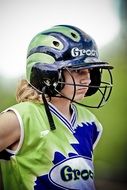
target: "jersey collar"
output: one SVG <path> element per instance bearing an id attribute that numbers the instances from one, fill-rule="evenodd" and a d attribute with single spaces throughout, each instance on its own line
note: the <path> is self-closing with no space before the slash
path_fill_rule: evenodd
<path id="1" fill-rule="evenodd" d="M 48 102 L 50 110 L 53 114 L 57 116 L 59 120 L 67 126 L 71 131 L 72 132 L 74 133 L 74 127 L 76 123 L 77 113 L 75 105 L 71 104 L 72 113 L 70 121 L 57 109 L 54 105 L 49 102 Z"/>

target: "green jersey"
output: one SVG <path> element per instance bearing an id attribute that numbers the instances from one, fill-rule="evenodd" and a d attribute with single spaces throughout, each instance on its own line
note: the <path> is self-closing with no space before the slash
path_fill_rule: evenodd
<path id="1" fill-rule="evenodd" d="M 51 104 L 49 104 L 49 107 L 57 130 L 50 130 L 50 128 L 44 106 L 43 104 L 37 104 L 30 102 L 23 102 L 13 106 L 8 109 L 14 111 L 19 121 L 21 134 L 19 143 L 17 149 L 14 151 L 7 149 L 4 151 L 3 157 L 0 162 L 1 162 L 2 178 L 3 180 L 4 190 L 60 190 L 64 189 L 71 190 L 94 190 L 94 171 L 92 157 L 93 159 L 93 149 L 96 145 L 101 135 L 102 129 L 101 125 L 93 114 L 85 108 L 78 105 L 72 104 L 73 113 L 70 122 Z"/>

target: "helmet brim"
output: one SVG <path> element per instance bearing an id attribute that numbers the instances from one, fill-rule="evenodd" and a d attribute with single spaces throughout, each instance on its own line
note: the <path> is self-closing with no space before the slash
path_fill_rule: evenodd
<path id="1" fill-rule="evenodd" d="M 74 69 L 78 69 L 76 70 L 83 69 L 98 68 L 109 69 L 113 69 L 113 66 L 109 65 L 109 63 L 107 62 L 102 61 L 97 58 L 93 57 L 87 57 L 86 59 L 80 58 L 81 59 L 77 58 L 79 59 L 76 58 L 72 60 L 64 61 L 65 62 L 61 65 L 63 69 L 65 67 L 66 67 L 73 70 Z"/>

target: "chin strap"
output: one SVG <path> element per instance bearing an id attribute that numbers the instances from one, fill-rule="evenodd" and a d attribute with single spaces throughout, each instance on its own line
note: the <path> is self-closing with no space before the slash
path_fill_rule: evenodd
<path id="1" fill-rule="evenodd" d="M 46 99 L 45 94 L 46 88 L 45 86 L 42 90 L 42 97 L 45 108 L 45 109 L 48 119 L 50 127 L 51 130 L 55 130 L 56 128 L 56 126 L 55 126 L 53 118 L 49 108 L 49 106 Z"/>

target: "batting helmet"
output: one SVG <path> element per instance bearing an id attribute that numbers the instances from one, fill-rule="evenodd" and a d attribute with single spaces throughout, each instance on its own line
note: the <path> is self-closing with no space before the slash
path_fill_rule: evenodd
<path id="1" fill-rule="evenodd" d="M 105 104 L 109 98 L 112 88 L 112 82 L 113 84 L 111 70 L 113 67 L 106 62 L 99 60 L 99 56 L 97 46 L 94 40 L 90 36 L 80 29 L 74 26 L 66 25 L 57 25 L 45 31 L 41 32 L 34 37 L 31 42 L 28 49 L 27 60 L 27 70 L 26 68 L 27 79 L 31 86 L 41 93 L 43 88 L 45 87 L 46 91 L 44 92 L 50 96 L 56 96 L 63 89 L 65 84 L 66 84 L 64 79 L 63 70 L 68 69 L 90 69 L 90 76 L 91 82 L 88 90 L 85 96 L 90 96 L 94 94 L 99 91 L 102 97 L 97 107 L 99 107 Z M 109 81 L 105 82 L 101 81 L 102 77 L 103 70 L 108 71 L 109 77 Z M 85 106 L 92 107 L 96 107 L 87 105 Z M 106 93 L 108 88 L 108 95 Z"/>

